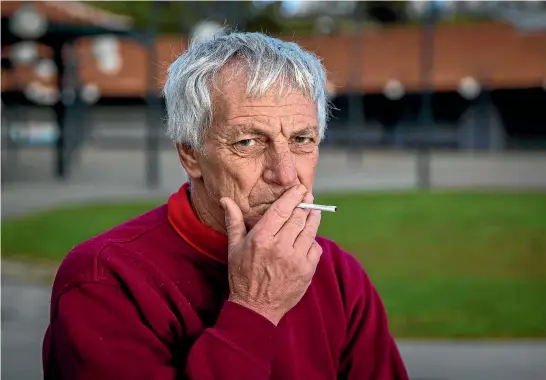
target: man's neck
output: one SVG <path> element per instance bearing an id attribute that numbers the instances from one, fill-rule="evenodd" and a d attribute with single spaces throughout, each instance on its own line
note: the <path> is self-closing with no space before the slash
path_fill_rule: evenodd
<path id="1" fill-rule="evenodd" d="M 220 206 L 213 202 L 206 192 L 203 183 L 199 181 L 192 181 L 188 188 L 190 203 L 195 214 L 202 223 L 221 233 L 226 234 L 224 214 Z"/>

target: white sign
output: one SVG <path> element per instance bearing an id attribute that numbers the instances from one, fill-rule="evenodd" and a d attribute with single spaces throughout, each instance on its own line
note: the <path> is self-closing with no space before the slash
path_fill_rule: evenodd
<path id="1" fill-rule="evenodd" d="M 34 121 L 36 122 L 20 123 L 13 123 L 10 128 L 9 133 L 11 139 L 18 144 L 33 145 L 54 145 L 58 139 L 59 135 L 57 124 L 53 122 L 41 121 Z"/>
<path id="2" fill-rule="evenodd" d="M 204 21 L 196 25 L 192 32 L 191 44 L 196 44 L 208 41 L 218 37 L 224 34 L 225 32 L 224 28 L 219 24 L 215 22 L 208 21 Z"/>

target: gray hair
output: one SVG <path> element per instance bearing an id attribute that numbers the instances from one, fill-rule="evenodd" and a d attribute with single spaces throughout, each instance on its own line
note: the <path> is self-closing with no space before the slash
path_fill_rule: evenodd
<path id="1" fill-rule="evenodd" d="M 280 91 L 298 91 L 306 95 L 316 103 L 320 141 L 324 136 L 330 112 L 329 104 L 326 93 L 326 73 L 319 59 L 311 53 L 304 50 L 296 43 L 286 42 L 258 33 L 231 33 L 202 43 L 194 44 L 171 64 L 163 91 L 167 111 L 168 137 L 178 144 L 186 144 L 197 150 L 201 150 L 206 129 L 212 123 L 213 111 L 211 96 L 211 88 L 216 74 L 229 62 L 234 59 L 242 61 L 245 65 L 245 71 L 248 76 L 246 96 L 256 98 L 262 96 L 275 85 L 279 85 Z"/>

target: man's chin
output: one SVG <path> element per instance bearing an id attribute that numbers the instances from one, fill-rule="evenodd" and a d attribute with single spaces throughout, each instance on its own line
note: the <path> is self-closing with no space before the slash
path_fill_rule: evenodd
<path id="1" fill-rule="evenodd" d="M 254 226 L 255 226 L 256 222 L 250 221 L 251 222 L 246 222 L 245 220 L 245 225 L 247 232 L 250 232 Z"/>
<path id="2" fill-rule="evenodd" d="M 256 225 L 263 215 L 263 214 L 261 215 L 255 215 L 249 216 L 245 218 L 245 225 L 247 229 L 247 231 L 249 231 Z"/>

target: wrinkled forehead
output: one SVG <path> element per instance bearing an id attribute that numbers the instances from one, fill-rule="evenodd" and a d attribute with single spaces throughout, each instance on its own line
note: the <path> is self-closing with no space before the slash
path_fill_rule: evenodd
<path id="1" fill-rule="evenodd" d="M 248 72 L 238 67 L 228 67 L 219 73 L 212 93 L 213 121 L 208 133 L 225 137 L 259 131 L 260 134 L 269 134 L 273 135 L 281 131 L 288 135 L 306 130 L 308 135 L 318 135 L 319 133 L 316 103 L 310 97 L 298 90 L 290 87 L 280 80 L 276 83 L 272 83 L 268 90 L 264 93 L 254 94 L 248 94 Z"/>
<path id="2" fill-rule="evenodd" d="M 247 100 L 254 100 L 262 98 L 270 98 L 281 101 L 290 94 L 297 94 L 302 95 L 312 101 L 311 94 L 298 88 L 294 85 L 295 80 L 285 74 L 280 74 L 271 82 L 270 70 L 276 70 L 276 68 L 265 65 L 251 70 L 248 64 L 244 59 L 235 57 L 227 63 L 212 77 L 211 91 L 213 95 L 220 96 L 232 100 L 236 99 L 240 101 Z"/>

